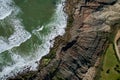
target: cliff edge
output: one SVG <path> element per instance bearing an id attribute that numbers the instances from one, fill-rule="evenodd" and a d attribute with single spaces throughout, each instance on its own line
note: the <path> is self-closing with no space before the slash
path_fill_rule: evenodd
<path id="1" fill-rule="evenodd" d="M 19 80 L 17 79 L 24 80 L 94 80 L 94 78 L 96 74 L 96 70 L 98 67 L 100 62 L 100 58 L 106 49 L 109 43 L 110 32 L 111 34 L 114 28 L 115 30 L 116 28 L 120 23 L 120 4 L 119 0 L 66 0 L 65 5 L 66 3 L 64 10 L 68 15 L 68 22 L 66 30 L 66 33 L 62 36 L 57 37 L 55 43 L 54 47 L 52 48 L 50 53 L 42 58 L 40 61 L 38 68 L 38 71 L 25 73 L 24 75 L 22 74 L 13 79 L 12 77 L 10 80 Z M 32 76 L 28 76 L 29 73 Z"/>

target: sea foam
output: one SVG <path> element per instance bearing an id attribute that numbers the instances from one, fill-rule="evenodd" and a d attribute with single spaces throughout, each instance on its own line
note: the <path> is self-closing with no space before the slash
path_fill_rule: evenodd
<path id="1" fill-rule="evenodd" d="M 49 53 L 51 47 L 53 47 L 54 42 L 54 38 L 58 36 L 59 35 L 63 35 L 65 33 L 65 29 L 67 22 L 67 16 L 63 11 L 63 6 L 64 8 L 63 4 L 64 0 L 61 0 L 61 2 L 57 4 L 57 7 L 52 20 L 49 24 L 42 26 L 42 30 L 41 27 L 38 29 L 33 30 L 33 34 L 37 36 L 37 35 L 41 35 L 40 34 L 39 32 L 43 30 L 44 27 L 49 27 L 51 32 L 47 35 L 43 37 L 43 39 L 44 43 L 40 45 L 39 46 L 36 50 L 34 54 L 36 56 L 33 58 L 32 59 L 30 55 L 28 58 L 24 58 L 22 57 L 18 54 L 10 50 L 9 49 L 9 53 L 10 53 L 13 60 L 14 61 L 16 62 L 13 65 L 4 67 L 2 71 L 1 73 L 0 71 L 0 78 L 1 80 L 5 80 L 9 77 L 16 75 L 18 73 L 20 73 L 26 70 L 27 69 L 32 70 L 36 70 L 36 67 L 39 65 L 35 62 L 38 61 L 45 55 Z M 15 31 L 13 35 L 10 35 L 12 36 L 8 39 L 9 41 L 8 45 L 9 44 L 12 43 L 12 45 L 15 45 L 13 41 L 15 40 L 16 44 L 17 43 L 19 44 L 15 46 L 17 46 L 21 45 L 18 43 L 22 43 L 19 40 L 23 39 L 24 39 L 25 42 L 28 38 L 30 38 L 30 34 L 29 33 L 25 31 L 23 27 L 20 26 L 22 25 L 15 25 L 16 27 L 15 26 Z M 13 21 L 14 25 L 15 23 L 19 24 L 18 23 L 20 24 L 19 20 L 18 22 L 14 22 L 14 19 Z M 29 35 L 29 37 L 27 37 L 26 39 L 26 35 Z M 8 43 L 4 43 L 6 47 L 7 44 Z M 20 32 L 23 31 L 22 33 L 19 33 L 20 30 Z M 22 37 L 20 39 L 18 37 Z M 22 34 L 23 36 L 23 37 L 21 36 Z M 18 38 L 18 40 L 16 39 Z M 2 40 L 1 42 L 3 42 Z M 37 33 L 39 34 L 36 34 Z"/>
<path id="2" fill-rule="evenodd" d="M 0 20 L 4 19 L 5 18 L 11 14 L 13 9 L 11 3 L 13 2 L 9 0 L 0 0 Z"/>
<path id="3" fill-rule="evenodd" d="M 31 36 L 31 34 L 24 29 L 24 27 L 19 18 L 16 17 L 16 16 L 20 11 L 20 9 L 16 6 L 15 6 L 13 1 L 11 0 L 0 0 L 0 19 L 3 20 L 4 19 L 5 21 L 6 17 L 9 21 L 9 22 L 14 29 L 14 33 L 5 41 L 4 37 L 2 36 L 0 36 L 1 37 L 3 38 L 0 38 L 0 53 L 4 52 L 5 51 L 14 48 L 12 47 L 17 47 L 18 46 L 22 43 L 29 39 Z"/>

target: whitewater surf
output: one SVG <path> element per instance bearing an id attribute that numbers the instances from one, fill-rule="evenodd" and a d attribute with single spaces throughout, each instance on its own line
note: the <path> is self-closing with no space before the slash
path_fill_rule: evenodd
<path id="1" fill-rule="evenodd" d="M 29 16 L 27 17 L 29 18 L 21 17 L 23 14 L 27 15 L 27 12 L 24 12 L 24 9 L 28 10 L 29 7 L 30 6 L 33 6 L 29 4 L 26 2 L 30 0 L 27 0 L 23 3 L 26 4 L 30 5 L 28 6 L 26 8 L 24 4 L 23 6 L 22 0 L 20 7 L 18 3 L 18 6 L 14 1 L 16 0 L 0 0 L 0 80 L 5 80 L 9 77 L 14 76 L 19 72 L 21 72 L 24 70 L 29 68 L 29 70 L 36 70 L 36 67 L 39 65 L 35 62 L 40 60 L 42 56 L 43 56 L 49 53 L 50 49 L 50 47 L 52 47 L 54 42 L 54 38 L 59 35 L 63 35 L 65 31 L 64 29 L 65 29 L 67 22 L 67 16 L 63 11 L 63 4 L 64 0 L 58 0 L 55 5 L 55 7 L 53 10 L 54 12 L 51 11 L 51 13 L 49 12 L 45 12 L 49 14 L 49 13 L 52 14 L 48 22 L 40 23 L 42 22 L 42 18 L 41 20 L 38 19 L 43 17 L 38 17 L 33 15 L 33 17 Z M 34 2 L 34 5 L 37 5 L 37 3 L 45 3 L 48 7 L 45 8 L 48 8 L 49 6 L 48 3 L 50 2 L 46 2 L 46 3 L 42 0 L 37 0 L 40 2 Z M 34 22 L 32 23 L 34 24 L 35 21 L 35 25 L 33 25 L 29 22 L 30 20 Z M 38 7 L 41 8 L 42 8 L 42 4 Z M 48 15 L 44 15 L 43 19 Z M 39 24 L 36 24 L 37 19 Z M 31 18 L 35 18 L 35 20 L 34 20 Z M 53 5 L 52 3 L 49 5 Z M 30 14 L 34 14 L 36 13 L 32 13 Z M 30 11 L 32 10 L 31 8 Z M 31 4 L 33 4 L 32 2 Z M 33 9 L 35 9 L 34 7 Z M 41 13 L 40 15 L 42 15 Z M 42 9 L 41 10 L 42 12 Z M 34 26 L 36 27 L 33 27 Z"/>

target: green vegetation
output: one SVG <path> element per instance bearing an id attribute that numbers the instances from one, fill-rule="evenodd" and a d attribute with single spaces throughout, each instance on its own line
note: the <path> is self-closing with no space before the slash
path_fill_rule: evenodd
<path id="1" fill-rule="evenodd" d="M 112 29 L 110 34 L 109 35 L 109 41 L 112 43 L 114 43 L 114 40 L 117 33 L 120 29 L 120 26 L 118 25 L 113 26 L 115 27 L 111 27 Z"/>
<path id="2" fill-rule="evenodd" d="M 100 76 L 100 80 L 120 80 L 120 64 L 117 59 L 115 53 L 114 48 L 113 50 L 113 46 L 114 45 L 110 44 L 105 54 L 105 57 L 104 58 L 102 70 Z"/>
<path id="3" fill-rule="evenodd" d="M 67 27 L 72 27 L 73 21 L 74 20 L 72 16 L 73 15 L 69 15 L 69 18 L 67 23 Z"/>
<path id="4" fill-rule="evenodd" d="M 55 57 L 56 53 L 54 50 L 55 49 L 52 49 L 49 54 L 45 56 L 41 59 L 40 64 L 41 64 L 40 69 L 48 65 L 51 60 Z"/>

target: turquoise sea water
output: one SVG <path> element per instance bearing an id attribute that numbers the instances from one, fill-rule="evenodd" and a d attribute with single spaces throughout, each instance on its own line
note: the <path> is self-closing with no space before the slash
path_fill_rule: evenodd
<path id="1" fill-rule="evenodd" d="M 53 46 L 54 38 L 59 35 L 63 35 L 64 31 L 64 29 L 66 26 L 66 15 L 63 11 L 63 5 L 62 0 L 0 0 L 0 80 L 6 80 L 7 77 L 12 76 L 18 72 L 23 72 L 21 71 L 29 67 L 30 67 L 30 70 L 35 70 L 38 64 L 36 63 L 35 62 L 40 60 L 42 56 L 46 55 L 49 51 L 50 47 L 52 47 Z"/>

